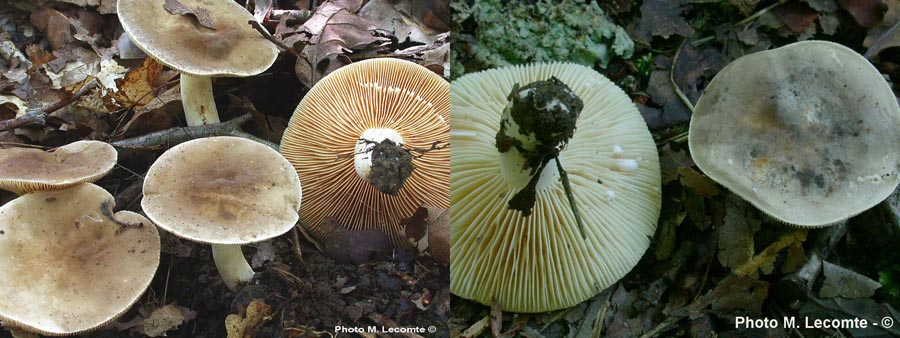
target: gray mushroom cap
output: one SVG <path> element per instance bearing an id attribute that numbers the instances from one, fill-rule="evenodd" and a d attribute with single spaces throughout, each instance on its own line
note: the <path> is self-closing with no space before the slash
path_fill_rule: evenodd
<path id="1" fill-rule="evenodd" d="M 863 57 L 849 48 L 831 42 L 808 41 L 745 56 L 733 62 L 716 75 L 698 102 L 690 124 L 689 141 L 692 156 L 699 168 L 711 178 L 750 202 L 762 211 L 784 222 L 802 226 L 821 226 L 841 221 L 864 211 L 885 199 L 900 183 L 900 111 L 895 96 L 879 72 Z"/>

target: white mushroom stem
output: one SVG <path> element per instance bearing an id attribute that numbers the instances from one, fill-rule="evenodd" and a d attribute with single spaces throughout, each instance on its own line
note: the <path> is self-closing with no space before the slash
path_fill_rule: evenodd
<path id="1" fill-rule="evenodd" d="M 226 286 L 232 291 L 236 291 L 238 284 L 249 282 L 253 277 L 255 273 L 243 255 L 240 245 L 226 244 L 212 244 L 212 252 L 215 264 Z"/>
<path id="2" fill-rule="evenodd" d="M 41 338 L 38 334 L 31 332 L 25 330 L 20 328 L 14 327 L 8 327 L 9 331 L 13 338 Z"/>
<path id="3" fill-rule="evenodd" d="M 186 120 L 188 126 L 194 126 L 208 124 L 215 124 L 220 122 L 214 99 L 211 81 L 211 77 L 207 76 L 201 76 L 182 73 L 180 80 L 180 86 L 182 102 Z"/>
<path id="4" fill-rule="evenodd" d="M 372 150 L 376 144 L 388 139 L 399 145 L 403 145 L 403 138 L 395 130 L 387 128 L 370 128 L 363 132 L 358 141 L 354 151 L 354 166 L 357 173 L 363 180 L 371 183 L 368 178 L 372 165 Z"/>

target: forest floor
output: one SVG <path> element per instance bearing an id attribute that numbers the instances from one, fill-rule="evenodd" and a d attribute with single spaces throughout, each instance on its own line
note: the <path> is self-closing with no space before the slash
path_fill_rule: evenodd
<path id="1" fill-rule="evenodd" d="M 240 338 L 226 332 L 225 319 L 230 313 L 245 322 L 243 337 L 314 337 L 335 335 L 335 327 L 419 327 L 433 329 L 431 336 L 449 336 L 449 268 L 427 255 L 401 249 L 379 249 L 349 257 L 341 244 L 320 248 L 296 230 L 267 242 L 243 246 L 244 252 L 258 273 L 252 282 L 233 292 L 226 288 L 216 270 L 209 245 L 189 242 L 162 231 L 162 262 L 149 289 L 129 311 L 99 331 L 80 335 L 86 337 L 143 337 Z M 165 67 L 123 42 L 123 30 L 116 16 L 116 0 L 0 1 L 0 122 L 23 122 L 0 125 L 0 148 L 25 147 L 49 149 L 87 138 L 111 143 L 135 141 L 139 142 L 119 149 L 119 162 L 112 172 L 96 183 L 116 196 L 116 210 L 141 211 L 141 188 L 144 174 L 156 158 L 168 148 L 200 134 L 171 133 L 154 143 L 142 143 L 141 136 L 185 126 L 180 99 L 177 72 Z M 256 0 L 246 7 L 277 39 L 291 48 L 282 51 L 274 65 L 262 74 L 245 78 L 222 78 L 212 81 L 221 121 L 242 121 L 238 129 L 270 142 L 278 144 L 296 106 L 312 85 L 330 72 L 353 61 L 377 57 L 396 57 L 416 62 L 447 78 L 449 10 L 447 4 L 410 1 L 288 1 Z M 0 190 L 0 206 L 17 197 L 13 194 Z M 213 135 L 228 134 L 236 129 L 222 125 Z M 10 334 L 3 329 L 0 338 Z"/>

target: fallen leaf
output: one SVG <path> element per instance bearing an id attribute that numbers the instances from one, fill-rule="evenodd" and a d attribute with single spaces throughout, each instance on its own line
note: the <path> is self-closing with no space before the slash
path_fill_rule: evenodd
<path id="1" fill-rule="evenodd" d="M 721 318 L 733 318 L 736 314 L 758 316 L 762 314 L 762 306 L 768 295 L 769 283 L 746 277 L 730 275 L 719 282 L 715 287 L 689 306 L 690 312 L 696 316 L 702 313 L 711 313 L 715 314 Z"/>
<path id="2" fill-rule="evenodd" d="M 849 326 L 845 328 L 852 337 L 869 337 L 900 336 L 900 328 L 895 321 L 900 317 L 900 313 L 888 304 L 880 304 L 869 298 L 848 299 L 840 297 L 821 299 L 810 294 L 808 300 L 799 307 L 798 312 L 799 317 L 806 317 L 811 320 L 820 319 L 861 319 L 866 321 L 870 324 L 876 323 L 879 325 L 869 325 L 865 328 L 861 328 Z M 891 325 L 883 325 L 885 318 L 892 319 Z"/>
<path id="3" fill-rule="evenodd" d="M 51 47 L 54 51 L 64 49 L 74 38 L 69 19 L 66 15 L 52 8 L 44 7 L 36 11 L 31 13 L 30 18 L 32 25 L 39 30 L 44 33 Z"/>
<path id="4" fill-rule="evenodd" d="M 804 3 L 798 2 L 788 2 L 779 6 L 772 10 L 772 13 L 783 23 L 794 33 L 800 33 L 805 31 L 812 25 L 818 17 L 819 13 L 814 10 Z"/>
<path id="5" fill-rule="evenodd" d="M 733 195 L 729 194 L 725 202 L 725 214 L 722 226 L 717 229 L 718 233 L 718 260 L 723 267 L 729 268 L 734 271 L 747 262 L 755 254 L 754 247 L 754 233 L 759 230 L 761 224 L 759 220 L 749 216 L 747 209 L 751 207 L 747 203 Z"/>
<path id="6" fill-rule="evenodd" d="M 156 337 L 165 336 L 167 331 L 173 330 L 185 322 L 192 319 L 197 315 L 192 311 L 184 307 L 178 306 L 173 303 L 154 310 L 150 315 L 142 321 L 141 328 L 143 334 L 150 337 Z"/>
<path id="7" fill-rule="evenodd" d="M 242 315 L 238 314 L 229 314 L 225 320 L 225 325 L 227 334 L 227 338 L 253 338 L 252 331 L 272 314 L 272 308 L 260 300 L 252 300 L 247 306 Z"/>
<path id="8" fill-rule="evenodd" d="M 188 15 L 192 16 L 197 20 L 199 24 L 207 28 L 215 30 L 216 26 L 209 17 L 209 12 L 204 8 L 199 6 L 194 9 L 190 8 L 176 0 L 165 0 L 164 7 L 169 13 L 176 15 Z"/>
<path id="9" fill-rule="evenodd" d="M 637 22 L 637 27 L 635 31 L 635 40 L 649 46 L 653 37 L 657 36 L 668 38 L 673 35 L 679 35 L 683 37 L 689 37 L 693 35 L 695 31 L 681 15 L 682 8 L 680 0 L 647 0 L 641 6 L 641 16 Z"/>
<path id="10" fill-rule="evenodd" d="M 280 37 L 285 44 L 299 49 L 298 45 L 302 46 L 301 56 L 296 60 L 295 71 L 299 79 L 305 86 L 310 87 L 323 77 L 339 67 L 350 63 L 347 54 L 368 49 L 376 49 L 390 42 L 389 38 L 377 35 L 378 29 L 367 20 L 357 15 L 361 5 L 361 0 L 348 0 L 327 2 L 318 7 L 315 13 L 301 26 L 284 28 L 280 25 L 275 34 Z"/>
<path id="11" fill-rule="evenodd" d="M 885 12 L 885 4 L 880 0 L 838 0 L 838 4 L 852 16 L 859 25 L 865 28 L 871 28 L 878 24 L 883 20 Z"/>
<path id="12" fill-rule="evenodd" d="M 698 195 L 707 198 L 719 195 L 721 192 L 714 181 L 690 167 L 679 167 L 678 171 L 680 175 L 680 181 L 682 185 L 691 189 Z"/>
<path id="13" fill-rule="evenodd" d="M 878 55 L 881 51 L 888 48 L 900 46 L 900 0 L 882 0 L 887 9 L 881 23 L 869 29 L 866 37 L 863 42 L 863 46 L 869 47 L 864 56 L 870 60 Z"/>
<path id="14" fill-rule="evenodd" d="M 385 234 L 378 230 L 349 230 L 342 226 L 334 218 L 328 218 L 321 227 L 323 232 L 327 233 L 326 237 L 322 240 L 325 255 L 340 263 L 359 264 L 366 263 L 379 256 L 391 252 L 392 248 Z"/>
<path id="15" fill-rule="evenodd" d="M 874 280 L 856 272 L 823 260 L 823 266 L 822 275 L 824 279 L 822 286 L 819 292 L 820 297 L 825 298 L 841 297 L 848 298 L 863 298 L 870 297 L 875 294 L 876 290 L 881 287 L 881 284 Z"/>

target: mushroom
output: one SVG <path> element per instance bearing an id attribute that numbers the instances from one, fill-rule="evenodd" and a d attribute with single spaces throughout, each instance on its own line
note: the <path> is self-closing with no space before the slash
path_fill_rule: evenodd
<path id="1" fill-rule="evenodd" d="M 900 132 L 900 109 L 895 96 L 879 72 L 863 57 L 849 48 L 831 42 L 807 41 L 739 58 L 720 71 L 710 83 L 698 102 L 690 124 L 689 143 L 693 159 L 704 173 L 772 217 L 787 223 L 802 226 L 822 226 L 838 222 L 865 211 L 886 198 L 900 184 Z"/>
<path id="2" fill-rule="evenodd" d="M 301 199 L 301 188 L 299 178 L 287 160 L 274 150 L 260 143 L 237 137 L 211 137 L 184 142 L 163 153 L 151 166 L 144 181 L 142 207 L 148 218 L 161 228 L 175 235 L 192 241 L 212 244 L 212 251 L 216 266 L 227 287 L 234 292 L 238 283 L 249 281 L 255 274 L 241 252 L 240 245 L 258 242 L 276 237 L 290 230 L 297 222 Z"/>
<path id="3" fill-rule="evenodd" d="M 34 191 L 57 190 L 64 189 L 82 183 L 95 182 L 112 170 L 117 160 L 117 152 L 111 145 L 98 141 L 80 141 L 47 151 L 30 148 L 12 148 L 0 150 L 0 185 L 0 189 L 8 190 L 20 195 Z"/>
<path id="4" fill-rule="evenodd" d="M 256 20 L 247 10 L 234 1 L 196 0 L 144 0 L 119 0 L 117 4 L 117 12 L 123 28 L 129 35 L 133 43 L 150 56 L 169 67 L 181 71 L 180 86 L 186 121 L 189 126 L 218 123 L 219 119 L 212 92 L 211 77 L 243 77 L 259 74 L 268 68 L 276 59 L 278 52 L 277 48 L 249 25 L 247 21 Z"/>
<path id="5" fill-rule="evenodd" d="M 87 182 L 64 190 L 35 192 L 24 195 L 0 207 L 0 263 L 5 271 L 0 276 L 0 313 L 4 326 L 16 327 L 47 335 L 69 335 L 94 330 L 114 320 L 135 303 L 149 286 L 159 264 L 160 254 L 160 240 L 157 230 L 148 220 L 136 213 L 123 211 L 113 214 L 114 198 L 102 188 Z"/>
<path id="6" fill-rule="evenodd" d="M 488 305 L 496 301 L 504 310 L 516 312 L 541 312 L 570 307 L 591 297 L 624 276 L 639 260 L 650 244 L 661 208 L 661 179 L 656 147 L 643 119 L 627 95 L 606 78 L 588 67 L 563 62 L 499 68 L 466 75 L 453 82 L 451 90 L 452 142 L 451 157 L 451 293 Z M 559 155 L 551 160 L 538 153 L 538 149 Z"/>
<path id="7" fill-rule="evenodd" d="M 388 58 L 379 58 L 359 62 L 340 68 L 314 85 L 298 105 L 284 134 L 280 149 L 306 183 L 306 199 L 301 210 L 301 220 L 320 241 L 327 233 L 321 226 L 332 216 L 341 226 L 354 230 L 381 229 L 395 246 L 408 246 L 400 225 L 401 220 L 410 216 L 423 204 L 445 208 L 449 208 L 449 151 L 443 148 L 449 138 L 449 84 L 439 76 L 412 62 Z"/>

